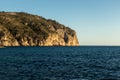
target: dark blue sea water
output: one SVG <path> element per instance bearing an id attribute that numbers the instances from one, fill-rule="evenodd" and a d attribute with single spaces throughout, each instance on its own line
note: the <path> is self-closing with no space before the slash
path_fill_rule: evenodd
<path id="1" fill-rule="evenodd" d="M 96 46 L 92 46 L 70 47 L 59 47 L 55 46 L 57 47 L 11 47 L 1 48 L 0 51 L 0 80 L 120 80 L 120 47 L 115 46 L 111 47 Z"/>

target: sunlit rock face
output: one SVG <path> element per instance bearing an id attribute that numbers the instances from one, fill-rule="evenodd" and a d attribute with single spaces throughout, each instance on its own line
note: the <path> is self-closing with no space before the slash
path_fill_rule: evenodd
<path id="1" fill-rule="evenodd" d="M 75 31 L 55 21 L 50 19 L 46 19 L 40 16 L 30 14 L 22 12 L 0 12 L 0 46 L 79 46 L 79 43 L 77 38 L 76 33 Z"/>

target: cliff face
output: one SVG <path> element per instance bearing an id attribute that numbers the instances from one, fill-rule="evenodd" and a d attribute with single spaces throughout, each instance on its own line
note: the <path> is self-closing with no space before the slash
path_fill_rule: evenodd
<path id="1" fill-rule="evenodd" d="M 78 46 L 79 44 L 78 40 L 77 39 L 76 32 L 73 30 L 69 28 L 64 26 L 64 25 L 58 23 L 58 22 L 48 19 L 48 20 L 39 16 L 35 15 L 33 15 L 21 12 L 15 12 L 17 13 L 9 12 L 0 12 L 0 46 Z"/>

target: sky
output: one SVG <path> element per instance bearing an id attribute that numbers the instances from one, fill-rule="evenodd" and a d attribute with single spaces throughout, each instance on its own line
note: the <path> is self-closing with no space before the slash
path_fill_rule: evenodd
<path id="1" fill-rule="evenodd" d="M 77 35 L 80 45 L 120 45 L 120 0 L 1 0 L 0 3 L 0 11 L 17 12 L 25 12 L 37 15 L 42 16 L 48 19 L 52 19 L 57 21 L 62 24 L 75 30 L 77 34 Z"/>

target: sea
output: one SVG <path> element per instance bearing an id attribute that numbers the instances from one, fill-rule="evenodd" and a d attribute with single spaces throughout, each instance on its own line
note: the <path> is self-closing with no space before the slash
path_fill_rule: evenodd
<path id="1" fill-rule="evenodd" d="M 85 46 L 71 47 L 56 46 L 52 47 L 8 47 L 0 48 L 0 80 L 120 80 L 120 46 Z"/>

